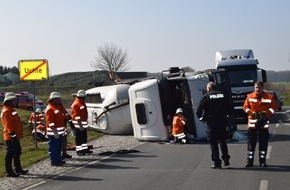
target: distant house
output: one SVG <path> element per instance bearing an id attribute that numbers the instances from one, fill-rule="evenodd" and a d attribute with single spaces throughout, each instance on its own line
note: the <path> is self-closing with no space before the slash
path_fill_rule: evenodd
<path id="1" fill-rule="evenodd" d="M 20 82 L 20 78 L 19 75 L 11 72 L 8 73 L 4 75 L 6 77 L 14 83 L 12 84 L 16 84 Z"/>
<path id="2" fill-rule="evenodd" d="M 16 84 L 20 82 L 19 75 L 11 72 L 8 73 L 4 75 L 0 75 L 0 83 L 4 85 L 7 85 Z"/>

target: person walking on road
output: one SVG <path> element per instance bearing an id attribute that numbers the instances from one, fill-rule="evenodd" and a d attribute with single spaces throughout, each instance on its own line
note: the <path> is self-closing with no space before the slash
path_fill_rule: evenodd
<path id="1" fill-rule="evenodd" d="M 65 132 L 65 119 L 61 111 L 58 106 L 61 102 L 61 94 L 58 92 L 52 92 L 48 100 L 48 104 L 45 112 L 46 116 L 46 123 L 47 135 L 49 140 L 48 144 L 48 148 L 51 165 L 52 166 L 61 166 L 66 163 L 62 159 L 61 155 L 62 145 L 63 136 Z"/>
<path id="2" fill-rule="evenodd" d="M 84 155 L 87 153 L 91 153 L 93 152 L 89 150 L 87 143 L 87 133 L 88 121 L 87 123 L 88 115 L 87 109 L 84 98 L 85 100 L 86 92 L 83 90 L 79 90 L 76 95 L 74 101 L 71 106 L 72 110 L 72 120 L 75 127 L 75 131 L 76 139 L 75 137 L 76 151 L 77 155 Z"/>
<path id="3" fill-rule="evenodd" d="M 207 124 L 207 138 L 210 144 L 211 152 L 211 158 L 214 163 L 211 168 L 215 169 L 219 168 L 220 169 L 222 168 L 221 164 L 222 162 L 219 155 L 219 144 L 222 154 L 222 159 L 224 162 L 224 166 L 228 166 L 230 165 L 229 161 L 230 157 L 228 153 L 228 149 L 226 139 L 227 134 L 226 129 L 228 117 L 230 116 L 232 111 L 231 106 L 226 96 L 220 91 L 216 91 L 216 84 L 213 82 L 209 82 L 207 85 L 207 92 L 202 98 L 196 112 L 198 118 Z"/>
<path id="4" fill-rule="evenodd" d="M 272 96 L 264 91 L 264 86 L 261 81 L 257 81 L 254 85 L 255 91 L 249 94 L 248 94 L 243 106 L 243 109 L 248 116 L 248 123 L 247 127 L 248 129 L 247 160 L 246 167 L 252 167 L 254 162 L 254 157 L 257 140 L 259 141 L 259 158 L 260 166 L 267 167 L 266 160 L 267 151 L 268 147 L 269 131 L 268 129 L 269 125 L 269 119 L 271 115 L 277 108 L 276 104 Z"/>
<path id="5" fill-rule="evenodd" d="M 7 92 L 4 99 L 3 104 L 3 108 L 1 112 L 1 119 L 3 127 L 3 138 L 5 141 L 6 146 L 5 163 L 5 167 L 7 174 L 8 177 L 18 177 L 20 173 L 21 174 L 25 174 L 29 171 L 27 170 L 23 170 L 21 166 L 20 156 L 21 154 L 21 147 L 20 140 L 23 136 L 23 128 L 20 117 L 18 115 L 15 109 L 17 99 L 15 93 L 13 92 Z M 15 172 L 13 171 L 12 166 L 12 160 L 14 160 Z"/>

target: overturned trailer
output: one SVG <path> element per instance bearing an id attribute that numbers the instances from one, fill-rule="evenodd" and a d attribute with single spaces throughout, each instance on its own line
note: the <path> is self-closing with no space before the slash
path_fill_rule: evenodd
<path id="1" fill-rule="evenodd" d="M 97 87 L 87 90 L 86 93 L 87 95 L 85 99 L 88 112 L 88 126 L 96 130 L 107 134 L 122 135 L 128 135 L 133 134 L 133 129 L 131 123 L 128 89 L 129 89 L 130 85 L 125 84 Z"/>
<path id="2" fill-rule="evenodd" d="M 197 139 L 201 139 L 206 138 L 206 125 L 198 119 L 195 113 L 201 98 L 206 92 L 207 82 L 212 81 L 216 83 L 218 89 L 223 91 L 229 98 L 232 103 L 230 85 L 226 71 L 222 70 L 211 70 L 200 73 L 195 73 L 190 76 L 186 76 L 184 70 L 177 68 L 170 68 L 170 69 L 162 72 L 161 78 L 151 79 L 141 82 L 136 83 L 129 88 L 130 110 L 133 129 L 135 138 L 141 141 L 166 141 L 169 137 L 169 126 L 171 128 L 172 118 L 177 108 L 183 108 L 186 119 L 187 117 L 186 129 L 186 133 Z M 236 130 L 236 125 L 230 121 L 229 127 L 231 131 Z"/>

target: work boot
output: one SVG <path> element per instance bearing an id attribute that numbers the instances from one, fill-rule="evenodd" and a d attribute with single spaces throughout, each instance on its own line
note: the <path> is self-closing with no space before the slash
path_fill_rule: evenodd
<path id="1" fill-rule="evenodd" d="M 230 164 L 229 160 L 224 160 L 224 166 L 229 166 Z"/>
<path id="2" fill-rule="evenodd" d="M 92 154 L 94 152 L 90 150 L 88 148 L 85 152 L 87 154 Z"/>
<path id="3" fill-rule="evenodd" d="M 72 156 L 66 153 L 67 154 L 62 154 L 62 159 L 68 158 L 72 158 Z"/>
<path id="4" fill-rule="evenodd" d="M 251 161 L 247 161 L 246 165 L 244 166 L 247 167 L 253 167 L 253 162 Z"/>
<path id="5" fill-rule="evenodd" d="M 260 162 L 260 166 L 267 167 L 268 165 L 264 162 Z"/>
<path id="6" fill-rule="evenodd" d="M 10 172 L 8 174 L 7 172 L 7 177 L 18 177 L 20 175 L 18 173 Z"/>
<path id="7" fill-rule="evenodd" d="M 77 151 L 77 155 L 80 156 L 84 156 L 86 154 L 83 150 L 81 151 Z"/>
<path id="8" fill-rule="evenodd" d="M 17 174 L 21 174 L 24 175 L 28 173 L 28 170 L 23 170 L 21 167 L 20 169 L 16 169 L 15 171 Z"/>
<path id="9" fill-rule="evenodd" d="M 51 166 L 56 166 L 57 167 L 65 165 L 64 164 L 60 162 L 56 163 L 51 163 Z"/>
<path id="10" fill-rule="evenodd" d="M 12 160 L 10 158 L 6 157 L 5 158 L 5 167 L 7 175 L 7 177 L 17 177 L 20 175 L 16 173 L 14 173 L 14 172 L 12 168 L 12 167 L 11 163 L 12 165 Z M 16 164 L 18 164 L 17 162 Z"/>
<path id="11" fill-rule="evenodd" d="M 210 167 L 213 169 L 222 169 L 222 168 L 221 164 L 214 164 Z"/>

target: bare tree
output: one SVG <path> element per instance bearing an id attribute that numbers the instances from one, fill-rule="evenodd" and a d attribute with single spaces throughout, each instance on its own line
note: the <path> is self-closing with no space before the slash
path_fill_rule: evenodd
<path id="1" fill-rule="evenodd" d="M 97 56 L 96 56 L 94 61 L 91 65 L 92 68 L 108 71 L 109 74 L 112 81 L 116 84 L 120 82 L 120 78 L 116 75 L 116 72 L 129 70 L 129 64 L 128 55 L 126 49 L 125 51 L 115 45 L 116 44 L 111 43 L 107 43 L 97 49 Z"/>

